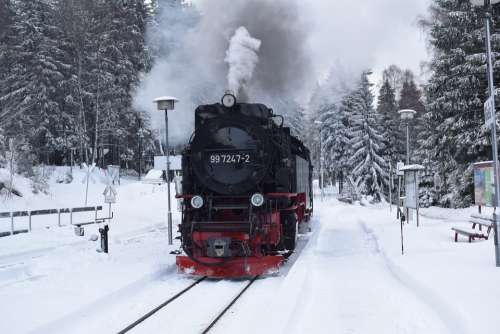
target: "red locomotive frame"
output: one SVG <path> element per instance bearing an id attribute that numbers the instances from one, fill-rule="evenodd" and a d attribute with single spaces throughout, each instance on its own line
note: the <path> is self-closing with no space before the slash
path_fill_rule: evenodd
<path id="1" fill-rule="evenodd" d="M 297 227 L 309 221 L 312 214 L 312 208 L 308 208 L 306 193 L 264 193 L 266 208 L 253 213 L 254 208 L 249 204 L 247 210 L 243 210 L 239 215 L 234 215 L 234 210 L 229 207 L 221 209 L 218 221 L 202 222 L 198 223 L 200 230 L 193 230 L 191 235 L 193 243 L 204 245 L 210 238 L 229 238 L 234 241 L 241 243 L 242 247 L 247 247 L 249 256 L 236 256 L 222 259 L 204 256 L 202 246 L 190 256 L 177 256 L 176 261 L 179 272 L 197 276 L 222 277 L 242 277 L 277 273 L 289 253 L 285 251 L 267 251 L 266 249 L 277 249 L 283 240 L 285 225 L 284 217 L 295 217 Z M 254 213 L 258 220 L 252 223 L 260 225 L 257 230 L 248 219 L 248 226 L 241 220 L 235 221 L 243 216 L 251 217 Z M 194 195 L 182 195 L 178 198 L 183 198 L 186 203 Z M 249 198 L 242 197 L 239 204 L 249 203 Z M 290 205 L 280 206 L 279 202 L 284 199 Z M 230 200 L 226 204 L 235 205 L 234 200 Z"/>

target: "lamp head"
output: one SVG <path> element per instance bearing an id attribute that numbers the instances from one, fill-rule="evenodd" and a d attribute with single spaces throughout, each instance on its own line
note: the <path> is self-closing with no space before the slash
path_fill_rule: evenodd
<path id="1" fill-rule="evenodd" d="M 167 110 L 173 110 L 175 106 L 175 103 L 179 101 L 177 98 L 169 96 L 164 96 L 156 98 L 152 101 L 157 104 L 157 109 L 162 111 Z"/>
<path id="2" fill-rule="evenodd" d="M 403 109 L 398 111 L 399 115 L 400 114 L 402 120 L 409 120 L 413 119 L 415 114 L 416 114 L 416 111 L 411 109 Z"/>

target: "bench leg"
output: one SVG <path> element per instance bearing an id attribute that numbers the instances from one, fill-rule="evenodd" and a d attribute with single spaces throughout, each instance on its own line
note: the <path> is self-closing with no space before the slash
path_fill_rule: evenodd
<path id="1" fill-rule="evenodd" d="M 455 236 L 455 242 L 458 242 L 458 234 L 456 231 Z"/>
<path id="2" fill-rule="evenodd" d="M 469 237 L 469 243 L 473 242 L 472 241 L 472 237 L 470 235 Z"/>

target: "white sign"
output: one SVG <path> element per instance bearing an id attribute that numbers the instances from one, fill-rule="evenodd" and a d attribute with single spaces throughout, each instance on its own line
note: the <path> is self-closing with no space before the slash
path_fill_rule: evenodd
<path id="1" fill-rule="evenodd" d="M 165 156 L 155 156 L 154 159 L 154 169 L 159 170 L 166 170 L 167 157 Z M 179 155 L 174 155 L 176 156 L 170 156 L 170 170 L 182 170 L 181 162 L 183 158 Z"/>
<path id="2" fill-rule="evenodd" d="M 111 185 L 107 185 L 103 193 L 103 194 L 105 198 L 105 203 L 116 203 L 117 192 L 115 188 Z"/>
<path id="3" fill-rule="evenodd" d="M 485 126 L 490 127 L 494 124 L 495 116 L 494 97 L 491 97 L 487 99 L 487 100 L 484 104 Z"/>
<path id="4" fill-rule="evenodd" d="M 404 176 L 404 171 L 401 169 L 404 167 L 404 163 L 402 162 L 397 162 L 396 169 L 397 167 L 397 176 Z"/>
<path id="5" fill-rule="evenodd" d="M 405 180 L 405 200 L 404 207 L 409 208 L 417 209 L 418 205 L 418 176 L 417 171 L 406 171 Z"/>

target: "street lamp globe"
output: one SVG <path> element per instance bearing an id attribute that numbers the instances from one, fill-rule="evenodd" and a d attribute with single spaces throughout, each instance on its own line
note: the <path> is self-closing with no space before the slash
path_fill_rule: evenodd
<path id="1" fill-rule="evenodd" d="M 172 110 L 174 109 L 175 105 L 175 103 L 179 101 L 177 98 L 169 96 L 163 96 L 157 98 L 153 100 L 157 105 L 157 109 L 161 111 Z"/>
<path id="2" fill-rule="evenodd" d="M 416 114 L 416 111 L 411 109 L 403 109 L 398 111 L 402 120 L 409 120 L 413 119 L 415 114 Z"/>

